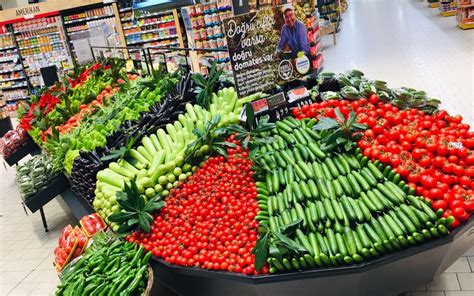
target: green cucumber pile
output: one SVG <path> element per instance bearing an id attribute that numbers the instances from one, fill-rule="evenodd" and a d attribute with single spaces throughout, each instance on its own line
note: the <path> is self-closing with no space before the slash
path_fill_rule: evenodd
<path id="1" fill-rule="evenodd" d="M 288 240 L 284 240 L 269 250 L 267 259 L 271 273 L 284 272 L 357 264 L 440 237 L 448 233 L 446 218 L 439 217 L 422 198 L 414 196 L 414 191 L 407 186 L 400 176 L 379 162 L 372 163 L 357 150 L 352 153 L 339 153 L 330 149 L 323 151 L 320 139 L 325 135 L 310 129 L 317 121 L 305 119 L 299 121 L 288 117 L 276 123 L 276 128 L 272 131 L 273 143 L 263 145 L 259 149 L 262 156 L 256 162 L 265 170 L 257 179 L 258 200 L 260 211 L 256 218 L 262 224 L 268 225 L 271 232 L 285 232 L 289 225 L 299 225 Z M 300 247 L 291 250 L 291 240 Z"/>

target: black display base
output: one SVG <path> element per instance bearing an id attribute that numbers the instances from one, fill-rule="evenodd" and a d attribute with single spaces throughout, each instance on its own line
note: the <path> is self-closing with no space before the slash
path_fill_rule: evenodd
<path id="1" fill-rule="evenodd" d="M 74 194 L 69 187 L 61 193 L 60 196 L 61 196 L 63 200 L 72 212 L 74 216 L 77 220 L 80 220 L 83 216 L 91 214 L 95 212 L 95 211 L 92 207 L 85 199 L 78 196 Z"/>
<path id="2" fill-rule="evenodd" d="M 445 270 L 469 249 L 474 245 L 474 216 L 469 221 L 445 237 L 396 253 L 363 264 L 346 267 L 316 270 L 285 274 L 269 275 L 253 277 L 230 273 L 204 270 L 193 268 L 185 268 L 167 264 L 164 260 L 154 258 L 151 263 L 154 271 L 155 284 L 153 291 L 160 291 L 162 295 L 224 295 L 228 296 L 239 295 L 254 296 L 303 295 L 323 295 L 340 296 L 354 295 L 394 296 L 405 292 L 417 286 L 431 282 L 434 278 Z"/>
<path id="3" fill-rule="evenodd" d="M 0 119 L 0 137 L 2 137 L 9 131 L 13 129 L 12 122 L 10 117 L 5 117 L 7 118 Z"/>
<path id="4" fill-rule="evenodd" d="M 24 203 L 27 206 L 33 214 L 40 209 L 40 212 L 44 228 L 45 228 L 45 232 L 48 232 L 48 229 L 43 207 L 44 206 L 59 194 L 63 192 L 67 188 L 69 187 L 69 183 L 67 179 L 63 174 L 60 174 L 54 178 L 46 188 L 34 195 L 28 198 Z"/>
<path id="5" fill-rule="evenodd" d="M 10 157 L 6 158 L 5 157 L 5 161 L 10 167 L 14 165 L 15 165 L 26 156 L 29 154 L 33 155 L 41 153 L 40 152 L 38 145 L 30 138 L 28 142 L 24 145 L 18 148 Z"/>

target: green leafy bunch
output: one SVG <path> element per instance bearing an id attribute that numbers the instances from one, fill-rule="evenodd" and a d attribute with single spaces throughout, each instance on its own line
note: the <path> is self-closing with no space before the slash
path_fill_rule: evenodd
<path id="1" fill-rule="evenodd" d="M 164 201 L 160 200 L 160 196 L 156 195 L 147 201 L 146 200 L 145 196 L 139 193 L 137 186 L 134 180 L 132 180 L 129 186 L 126 182 L 124 191 L 116 193 L 118 203 L 123 210 L 120 212 L 111 214 L 107 219 L 111 222 L 121 224 L 118 230 L 119 233 L 125 233 L 137 226 L 142 231 L 148 233 L 152 230 L 150 225 L 154 222 L 152 214 L 166 205 Z"/>
<path id="2" fill-rule="evenodd" d="M 276 231 L 272 231 L 266 223 L 260 223 L 259 228 L 259 239 L 252 251 L 255 256 L 255 270 L 260 270 L 265 264 L 269 256 L 276 258 L 282 261 L 283 257 L 287 255 L 295 255 L 299 256 L 310 252 L 305 247 L 289 237 L 293 236 L 296 230 L 302 227 L 303 222 L 302 218 L 297 220 L 280 228 Z"/>
<path id="3" fill-rule="evenodd" d="M 336 119 L 324 117 L 318 117 L 319 121 L 313 128 L 314 130 L 325 131 L 327 135 L 322 139 L 323 146 L 321 148 L 325 150 L 329 150 L 339 148 L 344 151 L 349 151 L 353 149 L 356 144 L 355 142 L 362 136 L 361 131 L 365 130 L 367 126 L 356 122 L 357 113 L 351 110 L 347 120 L 337 107 L 335 110 Z"/>
<path id="4" fill-rule="evenodd" d="M 216 85 L 220 78 L 223 73 L 223 69 L 218 69 L 217 61 L 212 61 L 211 66 L 209 70 L 209 75 L 205 76 L 203 74 L 199 73 L 192 75 L 192 80 L 196 84 L 195 91 L 196 95 L 197 93 L 196 100 L 197 104 L 204 107 L 208 110 L 211 103 L 212 95 L 216 90 Z"/>

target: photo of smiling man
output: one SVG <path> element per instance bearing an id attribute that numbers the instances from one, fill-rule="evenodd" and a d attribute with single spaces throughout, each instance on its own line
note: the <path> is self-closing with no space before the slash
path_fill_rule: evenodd
<path id="1" fill-rule="evenodd" d="M 310 55 L 310 44 L 308 38 L 308 32 L 304 24 L 300 21 L 296 19 L 295 10 L 291 4 L 285 4 L 282 9 L 285 23 L 282 28 L 280 36 L 280 40 L 278 44 L 277 51 L 285 55 L 289 55 L 289 58 L 294 59 L 298 57 L 298 53 L 302 52 L 306 55 Z"/>

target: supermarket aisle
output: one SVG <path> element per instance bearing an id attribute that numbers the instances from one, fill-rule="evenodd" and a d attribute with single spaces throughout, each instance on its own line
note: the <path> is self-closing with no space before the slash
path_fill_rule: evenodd
<path id="1" fill-rule="evenodd" d="M 53 200 L 44 208 L 50 232 L 45 234 L 41 221 L 39 212 L 27 216 L 21 204 L 21 200 L 15 180 L 15 168 L 6 169 L 0 164 L 0 185 L 1 189 L 0 198 L 0 295 L 49 295 L 53 294 L 58 281 L 53 265 L 52 253 L 57 243 L 57 239 L 63 226 L 72 223 L 76 223 L 73 216 L 65 212 L 57 201 Z"/>
<path id="2" fill-rule="evenodd" d="M 325 70 L 337 72 L 342 72 L 352 68 L 357 68 L 363 71 L 368 78 L 385 80 L 393 87 L 405 86 L 425 90 L 429 95 L 439 98 L 443 101 L 442 107 L 455 114 L 459 113 L 472 125 L 474 121 L 474 30 L 466 31 L 457 28 L 455 17 L 441 17 L 437 9 L 427 8 L 427 1 L 405 0 L 350 0 L 348 10 L 343 16 L 342 29 L 337 35 L 337 46 L 333 46 L 331 36 L 324 37 Z"/>

